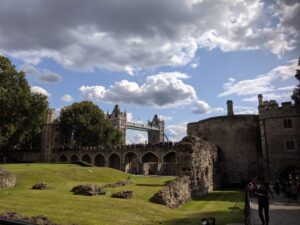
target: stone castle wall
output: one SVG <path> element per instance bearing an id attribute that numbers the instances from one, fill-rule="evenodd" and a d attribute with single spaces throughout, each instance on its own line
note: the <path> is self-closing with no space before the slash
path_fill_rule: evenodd
<path id="1" fill-rule="evenodd" d="M 223 185 L 232 184 L 239 184 L 243 180 L 247 180 L 257 173 L 258 166 L 261 153 L 260 131 L 259 124 L 259 119 L 257 115 L 232 115 L 228 116 L 214 117 L 194 123 L 189 123 L 187 129 L 188 136 L 199 136 L 211 143 L 217 145 L 220 150 L 220 158 L 219 160 L 222 171 L 222 179 Z"/>
<path id="2" fill-rule="evenodd" d="M 271 179 L 275 179 L 279 177 L 281 172 L 285 169 L 289 167 L 295 167 L 300 165 L 300 108 L 293 105 L 289 102 L 282 103 L 282 106 L 280 106 L 274 101 L 264 101 L 259 107 L 259 112 L 261 135 L 263 154 L 264 164 L 266 168 L 270 174 Z M 293 142 L 293 146 L 287 146 L 290 144 L 287 142 Z"/>

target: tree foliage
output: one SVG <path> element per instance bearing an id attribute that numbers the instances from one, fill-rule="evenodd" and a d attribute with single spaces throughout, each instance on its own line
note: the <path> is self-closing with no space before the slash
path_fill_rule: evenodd
<path id="1" fill-rule="evenodd" d="M 23 147 L 27 147 L 39 144 L 41 130 L 43 122 L 44 122 L 48 106 L 47 96 L 31 92 L 30 87 L 25 77 L 25 72 L 18 72 L 15 67 L 8 58 L 0 55 L 0 130 L 0 148 L 10 148 L 14 146 Z"/>
<path id="2" fill-rule="evenodd" d="M 293 92 L 292 99 L 295 101 L 296 105 L 300 105 L 300 70 L 298 70 L 300 69 L 296 70 L 296 74 L 295 77 L 299 82 L 299 83 L 296 88 L 295 88 Z M 298 66 L 300 66 L 300 57 L 298 60 Z"/>
<path id="3" fill-rule="evenodd" d="M 59 126 L 65 140 L 65 143 L 69 143 L 75 141 L 76 145 L 83 146 L 113 145 L 120 143 L 121 137 L 121 133 L 114 128 L 110 120 L 106 118 L 102 110 L 97 106 L 91 102 L 87 101 L 83 101 L 63 108 L 61 111 Z"/>

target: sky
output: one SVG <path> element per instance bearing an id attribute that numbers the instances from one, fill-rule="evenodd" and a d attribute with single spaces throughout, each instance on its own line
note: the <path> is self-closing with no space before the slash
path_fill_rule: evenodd
<path id="1" fill-rule="evenodd" d="M 145 123 L 157 114 L 165 121 L 165 132 L 170 140 L 177 141 L 186 135 L 186 124 L 215 116 L 226 115 L 226 100 L 233 100 L 235 114 L 257 114 L 257 94 L 263 94 L 264 100 L 291 101 L 290 96 L 297 83 L 294 77 L 300 51 L 300 0 L 110 0 L 0 0 L 0 54 L 10 58 L 19 71 L 24 71 L 31 87 L 32 92 L 37 92 L 48 96 L 50 108 L 56 108 L 58 116 L 61 108 L 80 101 L 87 100 L 94 102 L 105 112 L 111 112 L 115 104 L 119 104 L 121 109 L 127 112 L 129 121 Z M 128 131 L 127 143 L 144 143 L 148 135 L 142 132 Z"/>

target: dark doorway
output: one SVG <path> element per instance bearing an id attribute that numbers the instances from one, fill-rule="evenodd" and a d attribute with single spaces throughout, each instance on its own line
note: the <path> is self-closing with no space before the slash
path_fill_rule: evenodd
<path id="1" fill-rule="evenodd" d="M 120 158 L 117 154 L 113 153 L 114 154 L 110 155 L 109 160 L 109 167 L 112 168 L 120 170 Z"/>
<path id="2" fill-rule="evenodd" d="M 95 165 L 100 167 L 104 167 L 105 165 L 105 159 L 103 155 L 99 153 L 95 158 Z"/>

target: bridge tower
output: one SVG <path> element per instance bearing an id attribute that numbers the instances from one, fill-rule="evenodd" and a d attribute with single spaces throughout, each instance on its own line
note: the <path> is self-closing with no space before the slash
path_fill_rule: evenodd
<path id="1" fill-rule="evenodd" d="M 157 144 L 163 142 L 164 142 L 164 120 L 159 119 L 157 115 L 156 114 L 151 122 L 149 120 L 148 125 L 154 127 L 159 128 L 159 130 L 148 130 L 148 143 L 153 144 Z"/>
<path id="2" fill-rule="evenodd" d="M 115 106 L 111 114 L 109 115 L 108 116 L 112 122 L 113 126 L 117 129 L 122 133 L 122 144 L 125 144 L 126 142 L 126 131 L 127 115 L 125 110 L 125 112 L 121 112 L 119 105 L 115 105 Z"/>

